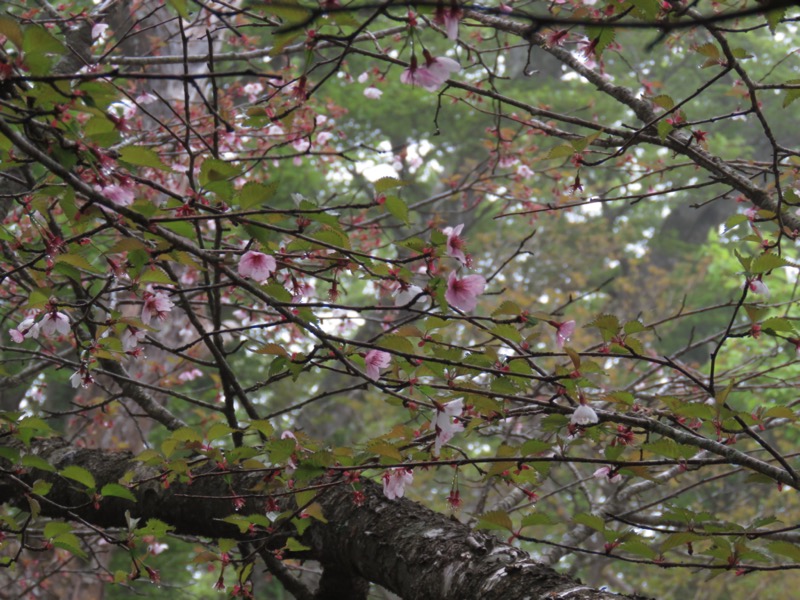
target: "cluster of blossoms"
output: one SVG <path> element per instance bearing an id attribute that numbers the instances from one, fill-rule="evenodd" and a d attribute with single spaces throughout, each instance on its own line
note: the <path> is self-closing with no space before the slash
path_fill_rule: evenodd
<path id="1" fill-rule="evenodd" d="M 167 295 L 162 292 L 145 292 L 143 296 L 143 304 L 141 316 L 142 323 L 150 327 L 154 319 L 161 321 L 165 320 L 168 314 L 174 306 L 174 305 Z"/>
<path id="2" fill-rule="evenodd" d="M 124 352 L 131 352 L 135 351 L 139 343 L 145 339 L 146 331 L 128 325 L 123 332 L 120 338 L 122 346 Z"/>
<path id="3" fill-rule="evenodd" d="M 418 64 L 416 54 L 412 55 L 408 69 L 404 70 L 400 78 L 401 82 L 414 86 L 421 87 L 430 92 L 434 92 L 445 83 L 452 73 L 460 72 L 461 66 L 457 61 L 447 57 L 433 57 L 428 50 L 424 48 L 423 55 L 425 62 L 424 67 Z M 440 5 L 437 9 L 434 16 L 434 23 L 444 28 L 448 39 L 455 41 L 458 37 L 459 24 L 464 12 L 455 4 L 448 8 Z M 409 13 L 409 25 L 412 27 L 416 25 L 416 17 L 413 13 Z"/>
<path id="4" fill-rule="evenodd" d="M 477 297 L 484 292 L 486 285 L 486 279 L 479 275 L 470 275 L 463 277 L 459 277 L 454 270 L 449 274 L 445 298 L 449 305 L 465 312 L 473 311 L 477 304 Z M 445 253 L 463 265 L 469 265 L 470 257 L 464 252 L 465 242 L 461 235 L 464 225 L 460 224 L 453 227 L 447 227 L 442 231 L 447 237 Z"/>
<path id="5" fill-rule="evenodd" d="M 46 337 L 51 337 L 55 335 L 65 335 L 69 333 L 70 329 L 70 324 L 68 316 L 64 313 L 50 309 L 39 322 L 36 322 L 37 313 L 23 320 L 17 328 L 9 331 L 10 336 L 14 342 L 21 343 L 27 338 L 37 339 L 40 333 Z"/>
<path id="6" fill-rule="evenodd" d="M 94 382 L 93 376 L 87 367 L 82 363 L 78 370 L 73 373 L 70 377 L 70 383 L 73 388 L 83 387 L 87 387 Z"/>
<path id="7" fill-rule="evenodd" d="M 413 473 L 410 469 L 401 467 L 388 470 L 382 475 L 383 483 L 383 491 L 385 496 L 391 500 L 404 497 L 405 486 L 413 483 Z"/>
<path id="8" fill-rule="evenodd" d="M 135 199 L 135 190 L 132 182 L 126 178 L 118 184 L 114 183 L 102 186 L 96 185 L 94 189 L 110 200 L 118 206 L 126 207 L 132 205 Z"/>
<path id="9" fill-rule="evenodd" d="M 459 63 L 451 58 L 443 57 L 432 57 L 426 49 L 424 52 L 425 60 L 425 66 L 420 67 L 417 62 L 416 56 L 412 56 L 409 68 L 404 71 L 401 75 L 401 82 L 414 86 L 421 87 L 427 91 L 431 92 L 435 91 L 444 84 L 451 74 L 460 71 L 461 67 Z"/>

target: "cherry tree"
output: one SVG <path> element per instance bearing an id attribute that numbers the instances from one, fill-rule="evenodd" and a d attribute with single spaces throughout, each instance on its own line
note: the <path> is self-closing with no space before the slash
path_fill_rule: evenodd
<path id="1" fill-rule="evenodd" d="M 1 560 L 4 585 L 16 597 L 61 598 L 65 588 L 94 598 L 132 588 L 154 596 L 191 583 L 193 597 L 233 597 L 360 598 L 391 592 L 405 598 L 634 598 L 704 586 L 704 598 L 785 593 L 800 563 L 795 455 L 797 327 L 798 149 L 791 116 L 800 88 L 793 37 L 800 14 L 790 1 L 559 0 L 476 5 L 459 2 L 276 2 L 160 0 L 48 3 L 8 4 L 0 18 L 0 353 Z"/>

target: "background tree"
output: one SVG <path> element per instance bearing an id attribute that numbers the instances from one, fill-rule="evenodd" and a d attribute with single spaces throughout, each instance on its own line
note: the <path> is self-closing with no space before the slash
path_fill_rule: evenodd
<path id="1" fill-rule="evenodd" d="M 8 6 L 0 17 L 0 245 L 2 532 L 3 589 L 13 597 L 190 597 L 411 598 L 598 597 L 620 594 L 716 598 L 790 595 L 800 558 L 796 520 L 796 353 L 798 154 L 792 113 L 797 96 L 796 10 L 790 2 L 535 2 L 476 6 L 458 3 L 108 1 Z"/>

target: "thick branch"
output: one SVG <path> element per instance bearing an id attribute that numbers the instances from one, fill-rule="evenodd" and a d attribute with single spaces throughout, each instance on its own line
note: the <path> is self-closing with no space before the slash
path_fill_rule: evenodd
<path id="1" fill-rule="evenodd" d="M 588 587 L 532 560 L 527 553 L 406 499 L 388 500 L 375 483 L 364 481 L 362 490 L 366 498 L 361 506 L 354 504 L 350 485 L 326 487 L 319 500 L 328 523 L 315 522 L 302 538 L 329 573 L 356 574 L 409 599 L 454 600 L 525 597 L 600 600 L 622 597 Z M 26 451 L 19 441 L 6 438 L 0 445 L 35 454 L 59 469 L 72 464 L 91 471 L 99 489 L 107 483 L 117 483 L 128 470 L 135 473 L 134 481 L 147 481 L 131 489 L 138 503 L 116 498 L 104 498 L 96 509 L 84 489 L 57 474 L 33 469 L 17 476 L 4 478 L 0 484 L 0 502 L 26 505 L 27 486 L 39 478 L 54 484 L 46 498 L 40 498 L 43 516 L 82 520 L 99 527 L 125 527 L 125 510 L 135 517 L 159 519 L 174 527 L 177 534 L 211 537 L 242 537 L 238 529 L 220 520 L 232 513 L 231 489 L 244 492 L 263 480 L 263 473 L 250 473 L 231 478 L 229 485 L 222 476 L 214 477 L 198 470 L 192 484 L 174 483 L 167 487 L 162 486 L 158 472 L 139 463 L 130 454 L 72 447 L 61 439 L 35 440 Z M 253 498 L 241 512 L 263 510 L 263 502 Z"/>

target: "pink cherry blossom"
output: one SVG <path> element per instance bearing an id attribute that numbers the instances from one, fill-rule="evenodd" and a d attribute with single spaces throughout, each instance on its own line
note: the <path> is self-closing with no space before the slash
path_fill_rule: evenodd
<path id="1" fill-rule="evenodd" d="M 414 285 L 410 285 L 400 291 L 395 298 L 395 306 L 405 306 L 419 298 L 424 292 L 424 290 L 418 286 Z"/>
<path id="2" fill-rule="evenodd" d="M 460 224 L 454 227 L 448 227 L 443 230 L 443 233 L 447 235 L 446 251 L 447 255 L 456 259 L 463 264 L 467 264 L 467 259 L 463 249 L 465 245 L 464 239 L 460 235 L 464 225 Z"/>
<path id="3" fill-rule="evenodd" d="M 365 355 L 366 376 L 375 382 L 380 376 L 380 370 L 388 367 L 391 361 L 391 354 L 378 350 L 371 350 Z"/>
<path id="4" fill-rule="evenodd" d="M 259 96 L 263 92 L 264 88 L 260 82 L 251 82 L 242 87 L 242 91 L 248 96 L 248 101 L 252 103 L 256 102 Z"/>
<path id="5" fill-rule="evenodd" d="M 595 411 L 589 406 L 585 404 L 581 404 L 573 412 L 570 419 L 571 423 L 577 425 L 589 425 L 598 423 L 599 419 Z"/>
<path id="6" fill-rule="evenodd" d="M 363 93 L 366 98 L 375 100 L 379 99 L 383 95 L 383 91 L 379 89 L 374 86 L 370 86 L 365 89 Z"/>
<path id="7" fill-rule="evenodd" d="M 129 326 L 123 331 L 120 340 L 122 345 L 123 351 L 128 352 L 133 351 L 137 346 L 146 336 L 146 331 Z"/>
<path id="8" fill-rule="evenodd" d="M 92 26 L 91 33 L 91 37 L 94 42 L 104 35 L 106 30 L 108 29 L 109 25 L 104 23 L 96 23 Z"/>
<path id="9" fill-rule="evenodd" d="M 756 294 L 761 295 L 768 299 L 772 295 L 767 285 L 759 278 L 755 278 L 753 279 L 747 279 L 746 284 L 750 291 Z"/>
<path id="10" fill-rule="evenodd" d="M 146 325 L 150 325 L 153 319 L 164 320 L 174 305 L 164 293 L 160 292 L 155 293 L 145 292 L 143 298 L 143 305 L 141 317 L 142 322 Z"/>
<path id="11" fill-rule="evenodd" d="M 413 56 L 409 67 L 401 75 L 401 82 L 411 85 L 421 87 L 431 92 L 436 91 L 449 78 L 451 73 L 459 72 L 461 68 L 459 63 L 452 59 L 445 57 L 433 57 L 425 51 L 426 59 L 426 65 L 420 68 L 417 63 L 416 56 Z"/>
<path id="12" fill-rule="evenodd" d="M 532 177 L 534 173 L 530 168 L 525 165 L 519 165 L 516 171 L 517 175 L 525 179 Z"/>
<path id="13" fill-rule="evenodd" d="M 64 335 L 70 332 L 69 319 L 66 314 L 59 312 L 48 312 L 42 319 L 39 325 L 42 334 L 49 337 L 57 333 L 63 335 Z"/>
<path id="14" fill-rule="evenodd" d="M 156 555 L 160 554 L 169 548 L 168 544 L 155 542 L 150 544 L 149 544 L 147 548 L 149 553 Z"/>
<path id="15" fill-rule="evenodd" d="M 442 406 L 443 410 L 438 410 L 434 422 L 434 426 L 436 433 L 436 437 L 434 447 L 434 456 L 438 456 L 442 446 L 451 440 L 455 433 L 463 431 L 465 426 L 456 418 L 461 415 L 463 411 L 463 399 L 457 399 Z"/>
<path id="16" fill-rule="evenodd" d="M 550 323 L 557 327 L 556 334 L 556 343 L 559 348 L 563 348 L 564 344 L 568 341 L 576 328 L 576 324 L 574 320 L 572 320 L 562 323 Z"/>
<path id="17" fill-rule="evenodd" d="M 459 23 L 463 16 L 463 12 L 456 6 L 445 8 L 443 6 L 439 6 L 436 11 L 434 17 L 434 22 L 444 28 L 448 39 L 455 40 L 458 38 L 458 33 Z"/>
<path id="18" fill-rule="evenodd" d="M 79 369 L 70 376 L 70 383 L 73 388 L 83 387 L 84 388 L 92 384 L 94 380 L 88 369 L 82 364 Z"/>
<path id="19" fill-rule="evenodd" d="M 465 312 L 470 312 L 477 306 L 477 297 L 484 292 L 486 281 L 481 275 L 470 275 L 459 279 L 454 271 L 450 273 L 445 297 L 450 306 L 457 308 Z"/>
<path id="20" fill-rule="evenodd" d="M 202 371 L 196 368 L 195 368 L 181 372 L 178 376 L 178 379 L 182 382 L 187 382 L 192 381 L 203 375 Z"/>
<path id="21" fill-rule="evenodd" d="M 608 466 L 604 466 L 596 470 L 593 474 L 594 477 L 598 479 L 608 479 L 611 483 L 616 483 L 622 480 L 622 476 L 618 473 L 615 472 L 612 468 Z"/>
<path id="22" fill-rule="evenodd" d="M 391 500 L 404 497 L 405 486 L 413 483 L 413 472 L 407 468 L 394 468 L 384 472 L 382 477 L 383 481 L 383 491 L 385 496 Z"/>
<path id="23" fill-rule="evenodd" d="M 125 207 L 131 205 L 135 199 L 134 189 L 130 186 L 124 186 L 116 184 L 111 184 L 98 189 L 101 194 L 116 204 L 116 205 Z"/>
<path id="24" fill-rule="evenodd" d="M 158 97 L 153 94 L 149 92 L 145 92 L 138 96 L 137 96 L 135 100 L 137 104 L 146 105 L 150 104 L 157 101 Z"/>
<path id="25" fill-rule="evenodd" d="M 248 251 L 241 257 L 238 267 L 238 273 L 243 277 L 249 277 L 258 283 L 262 283 L 267 280 L 272 273 L 276 270 L 277 266 L 276 260 L 271 256 L 255 251 Z"/>
<path id="26" fill-rule="evenodd" d="M 37 338 L 39 333 L 40 325 L 35 322 L 35 316 L 24 319 L 16 329 L 9 330 L 9 333 L 13 341 L 17 343 L 22 343 L 26 337 L 31 338 Z"/>

